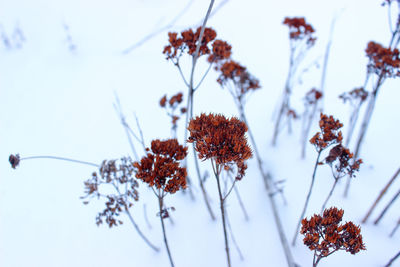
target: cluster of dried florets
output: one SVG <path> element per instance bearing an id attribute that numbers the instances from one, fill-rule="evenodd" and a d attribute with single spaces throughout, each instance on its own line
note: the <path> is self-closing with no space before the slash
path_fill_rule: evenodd
<path id="1" fill-rule="evenodd" d="M 152 140 L 151 147 L 151 152 L 149 148 L 148 150 L 147 156 L 143 157 L 140 162 L 136 162 L 132 165 L 136 168 L 136 177 L 153 187 L 153 186 L 157 189 L 162 190 L 162 193 L 174 193 L 179 190 L 187 187 L 186 179 L 187 175 L 186 168 L 180 167 L 180 160 L 183 160 L 187 154 L 187 147 L 180 146 L 176 139 L 170 139 L 163 141 L 157 140 Z"/>
<path id="2" fill-rule="evenodd" d="M 173 127 L 175 127 L 178 120 L 179 120 L 179 116 L 175 114 L 174 113 L 181 102 L 182 104 L 183 99 L 183 95 L 181 92 L 174 95 L 169 99 L 167 99 L 167 95 L 165 95 L 161 98 L 159 103 L 161 107 L 166 109 L 167 110 L 167 114 L 171 117 Z M 180 113 L 183 114 L 186 112 L 186 108 L 182 107 L 181 109 L 180 107 Z"/>
<path id="3" fill-rule="evenodd" d="M 197 43 L 200 37 L 201 27 L 198 27 L 195 33 L 191 28 L 180 33 L 180 35 L 178 38 L 178 33 L 174 32 L 168 33 L 169 39 L 169 44 L 165 46 L 163 52 L 167 57 L 167 59 L 178 59 L 183 53 L 187 53 L 193 56 L 196 50 Z M 217 35 L 215 31 L 211 28 L 205 28 L 203 37 L 202 39 L 198 56 L 209 55 L 208 60 L 210 63 L 218 61 L 224 59 L 229 58 L 231 54 L 231 46 L 224 41 L 220 40 L 215 40 Z"/>
<path id="4" fill-rule="evenodd" d="M 192 120 L 189 123 L 188 129 L 190 133 L 188 140 L 189 143 L 194 143 L 199 159 L 203 160 L 210 159 L 214 160 L 216 164 L 228 167 L 233 164 L 237 164 L 238 172 L 236 179 L 240 180 L 244 175 L 247 166 L 244 162 L 252 156 L 252 152 L 247 142 L 245 135 L 247 128 L 245 123 L 234 117 L 228 119 L 224 116 L 219 114 L 211 114 L 207 115 L 203 113 Z"/>
<path id="5" fill-rule="evenodd" d="M 315 32 L 315 31 L 311 25 L 307 23 L 303 17 L 298 17 L 290 18 L 286 17 L 284 20 L 283 24 L 287 25 L 289 28 L 289 35 L 291 40 L 306 40 L 306 43 L 310 46 L 314 45 L 316 38 L 311 35 Z"/>
<path id="6" fill-rule="evenodd" d="M 320 116 L 319 126 L 322 132 L 318 132 L 310 139 L 310 143 L 314 145 L 319 152 L 333 144 L 338 144 L 342 142 L 343 138 L 341 131 L 338 130 L 344 125 L 332 117 L 334 116 L 328 116 L 321 113 Z"/>
<path id="7" fill-rule="evenodd" d="M 353 254 L 355 254 L 366 248 L 363 242 L 360 227 L 355 225 L 351 221 L 344 224 L 339 224 L 342 220 L 344 212 L 342 209 L 338 209 L 334 207 L 324 210 L 324 211 L 322 216 L 316 214 L 308 220 L 305 217 L 302 221 L 302 225 L 300 233 L 306 237 L 302 240 L 309 249 L 314 251 L 314 266 L 316 266 L 321 259 L 339 250 L 344 250 Z"/>
<path id="8" fill-rule="evenodd" d="M 120 214 L 120 213 L 128 210 L 133 205 L 133 201 L 138 201 L 139 198 L 137 189 L 138 185 L 137 180 L 133 177 L 134 171 L 133 164 L 131 158 L 121 158 L 121 161 L 113 160 L 104 160 L 99 169 L 99 176 L 95 171 L 92 175 L 92 177 L 84 182 L 86 195 L 81 198 L 103 197 L 107 199 L 106 208 L 96 216 L 96 224 L 99 225 L 103 223 L 103 218 L 105 218 L 105 222 L 111 227 L 122 223 L 122 221 L 116 219 Z M 118 195 L 112 194 L 104 195 L 99 191 L 101 185 L 105 185 L 107 184 L 111 186 L 117 191 Z M 88 201 L 84 201 L 84 204 L 88 204 Z"/>
<path id="9" fill-rule="evenodd" d="M 304 100 L 306 105 L 313 105 L 315 104 L 322 98 L 323 94 L 323 93 L 315 88 L 312 88 L 311 90 L 306 93 Z"/>
<path id="10" fill-rule="evenodd" d="M 9 157 L 9 163 L 10 163 L 12 168 L 15 169 L 17 169 L 15 168 L 19 165 L 20 161 L 20 155 L 18 154 L 14 154 L 16 155 L 11 154 Z"/>
<path id="11" fill-rule="evenodd" d="M 354 157 L 353 153 L 351 153 L 349 149 L 341 145 L 343 144 L 338 144 L 331 149 L 328 156 L 325 158 L 325 162 L 332 166 L 334 162 L 337 162 L 334 167 L 333 167 L 336 173 L 335 174 L 335 178 L 340 178 L 346 175 L 349 175 L 349 177 L 355 177 L 354 173 L 359 170 L 360 164 L 363 164 L 362 159 L 355 160 L 351 165 L 350 163 Z"/>
<path id="12" fill-rule="evenodd" d="M 400 57 L 399 50 L 397 49 L 386 48 L 379 44 L 372 41 L 370 41 L 367 46 L 365 51 L 369 60 L 368 67 L 368 71 L 384 77 L 393 77 L 400 76 Z"/>
<path id="13" fill-rule="evenodd" d="M 234 91 L 235 97 L 239 97 L 252 90 L 260 89 L 259 81 L 249 73 L 245 67 L 236 62 L 232 60 L 229 60 L 216 67 L 216 70 L 220 72 L 220 76 L 218 77 L 217 81 L 221 86 L 225 86 L 230 81 L 233 83 L 235 92 Z"/>
<path id="14" fill-rule="evenodd" d="M 367 99 L 368 95 L 368 93 L 369 92 L 365 91 L 364 87 L 358 87 L 360 88 L 356 88 L 348 92 L 346 92 L 340 95 L 339 98 L 343 100 L 344 104 L 347 100 L 348 101 L 352 102 L 353 100 L 361 102 L 363 102 Z"/>

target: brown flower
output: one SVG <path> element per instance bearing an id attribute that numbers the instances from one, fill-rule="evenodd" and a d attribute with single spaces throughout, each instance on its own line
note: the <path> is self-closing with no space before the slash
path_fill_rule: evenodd
<path id="1" fill-rule="evenodd" d="M 9 163 L 10 163 L 12 168 L 15 169 L 17 169 L 15 168 L 19 165 L 20 161 L 20 157 L 19 154 L 14 154 L 16 155 L 11 154 L 9 157 Z"/>
<path id="2" fill-rule="evenodd" d="M 296 17 L 292 18 L 286 17 L 284 20 L 283 24 L 287 25 L 289 28 L 289 35 L 291 40 L 306 40 L 307 44 L 311 46 L 315 43 L 316 37 L 315 39 L 312 35 L 315 31 L 311 25 L 307 23 L 303 17 Z"/>
<path id="3" fill-rule="evenodd" d="M 305 236 L 303 241 L 306 246 L 315 253 L 314 266 L 323 258 L 339 250 L 344 250 L 353 254 L 355 254 L 362 250 L 366 249 L 362 239 L 361 231 L 359 226 L 355 226 L 351 221 L 344 224 L 340 225 L 344 212 L 342 209 L 338 209 L 335 207 L 332 208 L 324 210 L 323 216 L 315 214 L 310 219 L 304 218 L 302 221 L 302 227 L 300 233 Z"/>
<path id="4" fill-rule="evenodd" d="M 393 77 L 400 76 L 400 59 L 399 50 L 397 49 L 386 48 L 379 44 L 372 41 L 370 41 L 367 46 L 365 51 L 369 59 L 368 68 L 369 72 L 372 72 L 378 75 L 383 75 L 383 77 Z"/>
<path id="5" fill-rule="evenodd" d="M 238 171 L 236 178 L 240 180 L 244 175 L 244 171 L 248 166 L 243 162 L 253 156 L 244 133 L 247 131 L 247 127 L 245 123 L 234 117 L 228 119 L 224 116 L 219 114 L 218 115 L 212 114 L 207 115 L 203 113 L 192 120 L 189 123 L 188 129 L 190 133 L 188 140 L 189 143 L 194 143 L 199 159 L 203 160 L 210 159 L 214 160 L 216 164 L 224 166 L 234 164 L 236 164 Z"/>
<path id="6" fill-rule="evenodd" d="M 335 177 L 336 178 L 340 178 L 347 174 L 351 177 L 355 177 L 354 173 L 359 170 L 360 165 L 362 162 L 361 158 L 355 161 L 351 165 L 351 161 L 353 161 L 353 153 L 350 153 L 350 150 L 342 146 L 342 144 L 338 144 L 330 150 L 328 157 L 325 158 L 326 163 L 327 163 L 332 167 L 333 163 L 337 160 L 337 164 L 334 165 Z"/>
<path id="7" fill-rule="evenodd" d="M 170 139 L 163 141 L 157 140 L 152 140 L 151 147 L 151 152 L 147 153 L 147 156 L 143 157 L 140 162 L 136 162 L 132 165 L 136 168 L 136 178 L 140 179 L 151 186 L 161 190 L 166 193 L 174 193 L 179 190 L 187 188 L 186 179 L 187 174 L 185 168 L 180 167 L 179 161 L 184 159 L 187 154 L 187 147 L 180 146 L 176 139 Z"/>
<path id="8" fill-rule="evenodd" d="M 367 99 L 368 95 L 368 92 L 364 90 L 364 88 L 363 87 L 359 87 L 354 89 L 349 92 L 345 92 L 338 97 L 342 99 L 344 103 L 347 101 L 351 101 L 349 102 L 356 101 L 363 102 Z"/>
<path id="9" fill-rule="evenodd" d="M 344 125 L 332 117 L 334 116 L 328 116 L 321 113 L 320 118 L 319 126 L 322 132 L 318 132 L 310 139 L 310 143 L 316 147 L 317 151 L 321 151 L 329 146 L 333 144 L 337 144 L 341 143 L 343 138 L 341 131 L 338 130 Z"/>
<path id="10" fill-rule="evenodd" d="M 313 88 L 308 92 L 306 93 L 305 100 L 306 105 L 313 105 L 315 104 L 322 98 L 323 94 L 323 93 L 315 88 Z"/>
<path id="11" fill-rule="evenodd" d="M 220 40 L 215 40 L 212 45 L 212 52 L 210 56 L 209 56 L 207 60 L 211 63 L 219 61 L 224 59 L 228 59 L 231 55 L 231 49 L 232 47 L 227 42 Z"/>

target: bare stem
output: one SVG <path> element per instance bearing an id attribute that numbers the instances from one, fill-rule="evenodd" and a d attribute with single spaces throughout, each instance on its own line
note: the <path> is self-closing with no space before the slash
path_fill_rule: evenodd
<path id="1" fill-rule="evenodd" d="M 391 259 L 390 260 L 385 266 L 386 267 L 390 267 L 395 260 L 400 256 L 400 251 Z"/>
<path id="2" fill-rule="evenodd" d="M 393 237 L 398 228 L 399 228 L 400 224 L 400 217 L 399 220 L 398 220 L 396 225 L 390 234 L 390 237 Z"/>
<path id="3" fill-rule="evenodd" d="M 169 259 L 171 266 L 172 267 L 174 267 L 173 259 L 172 258 L 168 244 L 165 228 L 163 216 L 163 198 L 160 194 L 160 196 L 158 196 L 159 204 L 159 212 L 160 218 L 163 234 L 164 241 L 167 251 Z"/>
<path id="4" fill-rule="evenodd" d="M 386 206 L 379 216 L 374 222 L 375 225 L 379 223 L 379 222 L 385 214 L 392 204 L 393 204 L 400 194 L 400 190 L 399 190 L 390 201 Z"/>
<path id="5" fill-rule="evenodd" d="M 376 206 L 385 194 L 394 181 L 396 179 L 400 172 L 400 167 L 392 177 L 385 187 L 383 188 L 377 198 L 372 205 L 365 216 L 362 221 L 362 223 L 366 223 L 366 222 L 375 208 Z"/>
<path id="6" fill-rule="evenodd" d="M 308 192 L 304 206 L 298 222 L 295 231 L 294 236 L 292 242 L 292 246 L 295 246 L 298 233 L 300 228 L 301 222 L 305 215 L 310 198 L 314 184 L 315 180 L 316 172 L 318 166 L 319 160 L 322 150 L 319 150 L 318 153 L 314 168 L 312 176 L 311 184 Z"/>
<path id="7" fill-rule="evenodd" d="M 327 204 L 332 195 L 335 188 L 339 179 L 337 178 L 336 177 L 333 185 L 323 205 L 322 204 L 321 212 L 319 213 L 323 214 L 323 210 L 324 211 Z"/>
<path id="8" fill-rule="evenodd" d="M 97 168 L 101 166 L 99 165 L 94 163 L 78 160 L 69 158 L 54 156 L 42 155 L 44 156 L 33 156 L 21 158 L 20 161 L 24 160 L 39 159 L 52 159 L 56 160 L 67 161 L 81 164 L 86 165 L 97 167 Z"/>

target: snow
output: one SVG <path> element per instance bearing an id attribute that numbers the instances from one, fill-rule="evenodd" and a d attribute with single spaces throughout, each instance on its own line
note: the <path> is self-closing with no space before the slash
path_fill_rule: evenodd
<path id="1" fill-rule="evenodd" d="M 134 128 L 137 114 L 147 145 L 154 138 L 166 139 L 170 134 L 170 120 L 157 103 L 164 94 L 170 96 L 186 89 L 177 70 L 161 53 L 166 44 L 168 31 L 178 31 L 198 25 L 204 16 L 210 2 L 196 0 L 174 25 L 126 55 L 122 51 L 172 20 L 188 2 L 176 0 L 56 1 L 2 0 L 0 4 L 0 32 L 10 37 L 16 28 L 20 28 L 26 39 L 19 48 L 8 48 L 0 43 L 0 250 L 0 266 L 169 266 L 157 213 L 157 200 L 144 183 L 140 185 L 140 200 L 132 209 L 135 220 L 150 239 L 162 249 L 158 254 L 146 247 L 125 216 L 123 225 L 110 229 L 105 225 L 96 227 L 95 215 L 104 208 L 101 201 L 83 205 L 80 198 L 84 193 L 83 183 L 95 169 L 89 166 L 50 160 L 23 161 L 15 171 L 9 167 L 8 155 L 19 152 L 21 156 L 46 155 L 62 156 L 98 163 L 130 154 L 129 143 L 113 107 L 117 93 L 129 123 Z M 278 194 L 276 198 L 287 238 L 291 240 L 305 200 L 317 154 L 309 144 L 306 159 L 300 159 L 300 120 L 294 124 L 293 134 L 281 133 L 277 147 L 270 146 L 273 130 L 273 115 L 287 75 L 289 43 L 287 29 L 282 23 L 285 16 L 303 16 L 316 28 L 317 44 L 307 56 L 305 65 L 322 59 L 333 17 L 337 15 L 326 82 L 325 111 L 345 124 L 343 133 L 346 137 L 349 109 L 337 96 L 364 83 L 366 59 L 364 50 L 368 41 L 373 40 L 386 45 L 390 37 L 386 8 L 380 6 L 381 1 L 321 1 L 315 0 L 291 1 L 241 1 L 229 0 L 207 23 L 217 31 L 218 37 L 229 42 L 233 48 L 233 58 L 247 67 L 260 81 L 263 88 L 250 96 L 246 105 L 247 116 L 265 164 L 276 180 L 283 180 L 284 195 L 287 205 Z M 359 224 L 380 191 L 399 167 L 398 114 L 399 80 L 386 80 L 380 92 L 361 155 L 365 163 L 353 181 L 349 198 L 343 198 L 344 180 L 340 183 L 328 205 L 344 209 L 344 220 Z M 205 182 L 218 221 L 211 221 L 204 204 L 195 175 L 193 176 L 195 200 L 182 193 L 166 196 L 167 205 L 176 209 L 172 214 L 173 224 L 167 220 L 167 235 L 176 266 L 226 266 L 223 236 L 216 183 L 212 176 Z M 227 208 L 235 238 L 244 256 L 243 262 L 231 241 L 232 266 L 285 266 L 286 262 L 279 240 L 266 192 L 254 159 L 249 162 L 247 174 L 237 185 L 251 220 L 246 221 L 234 194 L 228 197 Z M 367 249 L 354 256 L 340 251 L 321 261 L 319 266 L 383 266 L 399 251 L 400 233 L 389 239 L 389 234 L 397 222 L 400 202 L 396 202 L 377 227 L 372 222 L 400 186 L 400 182 L 396 181 L 378 206 L 367 224 L 360 225 Z M 237 115 L 233 100 L 215 81 L 217 74 L 212 70 L 195 96 L 195 114 L 210 112 Z M 319 166 L 316 182 L 306 216 L 318 213 L 334 181 L 328 166 Z M 302 98 L 311 87 L 319 85 L 321 69 L 313 68 L 302 77 L 292 96 L 294 107 L 301 112 L 303 107 Z M 312 252 L 303 245 L 300 237 L 292 251 L 296 262 L 302 266 L 312 266 Z M 207 67 L 205 61 L 200 59 L 196 79 Z M 185 74 L 189 73 L 191 61 L 185 60 L 182 67 Z M 144 216 L 144 204 L 151 224 L 151 229 L 147 226 Z M 211 170 L 209 162 L 202 162 L 201 168 Z M 77 48 L 71 51 L 68 37 Z M 316 120 L 310 133 L 318 130 Z M 399 260 L 391 266 L 400 266 Z"/>

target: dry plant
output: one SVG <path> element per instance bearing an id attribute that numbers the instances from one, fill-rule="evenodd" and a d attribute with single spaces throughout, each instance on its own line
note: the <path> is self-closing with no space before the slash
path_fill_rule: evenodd
<path id="1" fill-rule="evenodd" d="M 303 240 L 304 244 L 312 251 L 314 251 L 313 262 L 312 266 L 316 267 L 321 259 L 325 258 L 339 250 L 343 250 L 354 255 L 362 250 L 366 249 L 362 239 L 361 231 L 360 227 L 355 225 L 351 221 L 344 224 L 340 224 L 344 213 L 343 209 L 337 209 L 336 206 L 323 211 L 322 215 L 315 214 L 310 219 L 304 218 L 302 221 L 302 225 L 300 233 L 305 236 Z"/>
<path id="2" fill-rule="evenodd" d="M 305 19 L 301 17 L 290 18 L 286 17 L 283 23 L 289 27 L 290 50 L 289 63 L 289 70 L 284 88 L 281 102 L 277 108 L 278 112 L 275 122 L 272 141 L 272 145 L 276 145 L 278 136 L 282 128 L 283 120 L 285 115 L 287 116 L 291 114 L 290 111 L 293 110 L 290 105 L 290 99 L 292 92 L 296 75 L 301 64 L 307 52 L 315 43 L 316 39 L 313 35 L 315 31 L 311 25 L 307 23 Z"/>
<path id="3" fill-rule="evenodd" d="M 231 265 L 227 228 L 225 201 L 231 192 L 236 182 L 240 180 L 244 177 L 247 166 L 245 161 L 251 157 L 252 153 L 245 136 L 247 127 L 245 123 L 234 117 L 227 119 L 224 115 L 202 114 L 190 121 L 188 128 L 190 134 L 188 142 L 193 144 L 198 154 L 198 158 L 202 160 L 210 160 L 217 183 L 224 236 L 227 261 L 227 265 L 230 267 Z M 221 185 L 221 174 L 224 169 L 229 170 L 232 166 L 236 166 L 237 170 L 237 174 L 228 191 L 223 193 Z"/>
<path id="4" fill-rule="evenodd" d="M 174 265 L 171 253 L 168 244 L 164 222 L 164 219 L 169 217 L 168 208 L 164 208 L 164 199 L 167 194 L 173 194 L 178 191 L 186 188 L 186 177 L 187 175 L 186 168 L 180 166 L 180 161 L 186 157 L 187 153 L 187 147 L 180 146 L 176 139 L 170 139 L 163 141 L 157 140 L 151 141 L 151 152 L 148 148 L 148 153 L 138 162 L 134 162 L 133 166 L 136 171 L 135 177 L 148 184 L 151 188 L 158 200 L 159 208 L 159 215 L 161 223 L 164 240 L 171 266 L 173 267 Z"/>

